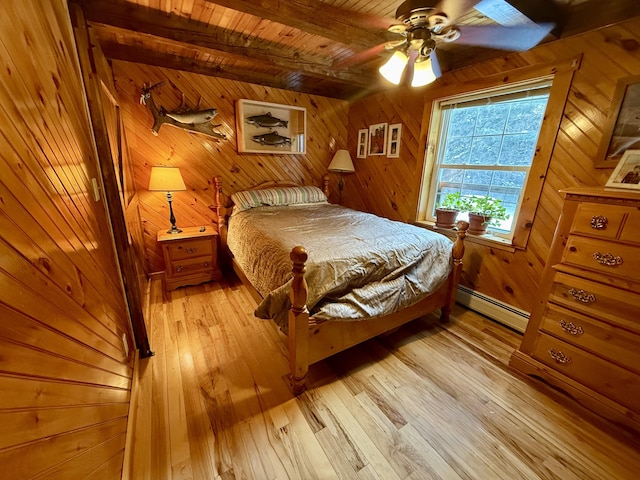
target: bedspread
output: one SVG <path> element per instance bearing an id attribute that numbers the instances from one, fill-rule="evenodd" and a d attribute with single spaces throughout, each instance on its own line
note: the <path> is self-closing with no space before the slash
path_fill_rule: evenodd
<path id="1" fill-rule="evenodd" d="M 255 313 L 260 318 L 272 318 L 282 327 L 286 329 L 292 263 L 289 256 L 291 249 L 298 245 L 304 246 L 308 254 L 305 277 L 309 287 L 307 306 L 314 318 L 349 321 L 386 315 L 418 302 L 443 284 L 452 269 L 452 243 L 447 237 L 416 226 L 390 220 L 328 203 L 317 203 L 308 205 L 260 207 L 236 213 L 229 220 L 228 245 L 236 261 L 254 287 L 263 298 Z"/>

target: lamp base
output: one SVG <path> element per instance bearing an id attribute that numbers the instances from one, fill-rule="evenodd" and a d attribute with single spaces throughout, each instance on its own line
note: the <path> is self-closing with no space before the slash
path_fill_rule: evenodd
<path id="1" fill-rule="evenodd" d="M 174 225 L 165 233 L 170 234 L 177 234 L 182 232 L 183 231 Z"/>

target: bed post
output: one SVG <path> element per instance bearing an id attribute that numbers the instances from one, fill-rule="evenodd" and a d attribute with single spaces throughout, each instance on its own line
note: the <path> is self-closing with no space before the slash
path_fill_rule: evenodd
<path id="1" fill-rule="evenodd" d="M 469 227 L 469 223 L 464 221 L 460 221 L 456 223 L 457 229 L 456 233 L 457 237 L 452 248 L 453 266 L 449 281 L 449 285 L 447 295 L 447 304 L 441 310 L 441 314 L 440 318 L 441 322 L 449 322 L 450 314 L 455 303 L 456 296 L 462 270 L 462 259 L 464 255 L 464 239 L 466 236 L 467 230 Z"/>
<path id="2" fill-rule="evenodd" d="M 327 197 L 328 198 L 329 198 L 330 192 L 329 186 L 330 182 L 329 180 L 330 180 L 329 174 L 325 174 L 323 177 L 323 191 Z"/>
<path id="3" fill-rule="evenodd" d="M 308 369 L 309 315 L 306 304 L 307 296 L 307 284 L 304 276 L 305 272 L 305 263 L 308 257 L 306 250 L 300 246 L 295 246 L 289 255 L 293 263 L 293 279 L 290 292 L 291 307 L 288 313 L 288 335 L 290 380 L 294 395 L 300 395 L 305 389 L 305 381 Z"/>
<path id="4" fill-rule="evenodd" d="M 221 204 L 222 186 L 222 176 L 216 176 L 213 178 L 215 194 L 215 204 L 208 207 L 215 212 L 216 219 L 215 219 L 218 230 L 219 237 L 221 245 L 221 251 L 226 253 L 227 239 L 227 230 L 226 215 L 227 209 Z"/>

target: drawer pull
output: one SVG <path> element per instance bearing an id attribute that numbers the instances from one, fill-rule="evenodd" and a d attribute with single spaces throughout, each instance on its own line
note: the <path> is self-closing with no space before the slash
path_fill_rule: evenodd
<path id="1" fill-rule="evenodd" d="M 177 266 L 176 269 L 177 272 L 182 272 L 184 268 L 183 266 Z"/>
<path id="2" fill-rule="evenodd" d="M 599 264 L 607 266 L 613 266 L 613 267 L 623 264 L 623 259 L 619 256 L 615 256 L 611 253 L 607 253 L 593 252 L 592 256 Z"/>
<path id="3" fill-rule="evenodd" d="M 188 254 L 192 254 L 196 252 L 198 250 L 195 248 L 189 247 L 185 250 Z"/>
<path id="4" fill-rule="evenodd" d="M 559 350 L 557 351 L 553 348 L 549 350 L 549 353 L 552 359 L 554 359 L 557 363 L 564 364 L 568 364 L 572 362 L 571 357 L 567 356 L 561 351 Z"/>
<path id="5" fill-rule="evenodd" d="M 571 288 L 567 291 L 573 298 L 574 300 L 579 301 L 583 303 L 592 303 L 596 301 L 595 295 L 582 289 L 577 289 Z"/>
<path id="6" fill-rule="evenodd" d="M 209 265 L 209 262 L 205 262 L 203 265 L 205 266 L 203 267 L 209 267 L 210 263 Z"/>
<path id="7" fill-rule="evenodd" d="M 591 219 L 590 224 L 592 229 L 601 230 L 605 229 L 608 222 L 608 221 L 607 217 L 600 215 L 594 215 Z"/>
<path id="8" fill-rule="evenodd" d="M 571 322 L 567 322 L 563 319 L 559 320 L 559 324 L 564 331 L 569 334 L 576 336 L 581 335 L 585 332 L 581 326 L 577 326 Z"/>

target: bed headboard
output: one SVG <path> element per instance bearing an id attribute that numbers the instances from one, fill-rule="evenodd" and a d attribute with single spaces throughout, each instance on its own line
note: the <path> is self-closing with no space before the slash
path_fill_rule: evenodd
<path id="1" fill-rule="evenodd" d="M 227 196 L 223 194 L 223 181 L 221 176 L 217 176 L 213 178 L 215 194 L 215 203 L 208 206 L 214 213 L 213 223 L 217 225 L 223 253 L 227 251 L 227 222 L 233 208 L 233 203 L 230 192 Z M 259 190 L 278 187 L 299 187 L 304 185 L 293 181 L 285 180 L 275 180 L 263 182 L 255 186 L 242 190 Z M 329 174 L 323 176 L 323 190 L 328 199 L 329 197 Z"/>

